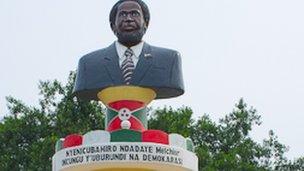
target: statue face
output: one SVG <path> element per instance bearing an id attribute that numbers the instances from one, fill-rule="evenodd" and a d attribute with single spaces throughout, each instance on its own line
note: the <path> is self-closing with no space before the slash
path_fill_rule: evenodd
<path id="1" fill-rule="evenodd" d="M 116 16 L 115 24 L 113 28 L 113 30 L 115 33 L 117 37 L 119 42 L 129 47 L 138 44 L 141 40 L 144 34 L 145 34 L 146 26 L 144 19 L 142 10 L 139 4 L 133 1 L 126 1 L 119 5 L 118 8 Z"/>

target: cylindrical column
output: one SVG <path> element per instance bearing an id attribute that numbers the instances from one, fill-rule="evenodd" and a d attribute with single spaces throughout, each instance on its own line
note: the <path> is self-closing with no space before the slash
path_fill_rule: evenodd
<path id="1" fill-rule="evenodd" d="M 109 131 L 111 134 L 111 141 L 118 142 L 123 141 L 140 142 L 142 138 L 142 132 L 148 129 L 147 117 L 146 110 L 146 106 L 156 97 L 156 93 L 152 89 L 139 87 L 135 86 L 119 86 L 115 87 L 110 87 L 105 89 L 98 93 L 99 98 L 107 107 L 106 120 L 105 118 L 106 131 Z"/>
<path id="2" fill-rule="evenodd" d="M 144 103 L 139 101 L 129 100 L 119 100 L 121 101 L 116 101 L 108 104 L 107 108 L 106 121 L 105 119 L 106 125 L 106 130 L 110 132 L 111 132 L 123 129 L 128 129 L 141 132 L 145 131 L 147 128 L 147 122 L 146 107 Z"/>

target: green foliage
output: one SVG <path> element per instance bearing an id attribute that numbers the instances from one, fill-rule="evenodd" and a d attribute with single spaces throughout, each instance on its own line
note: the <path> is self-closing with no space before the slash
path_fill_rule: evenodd
<path id="1" fill-rule="evenodd" d="M 192 119 L 192 110 L 186 107 L 175 110 L 169 107 L 170 108 L 159 109 L 153 112 L 149 119 L 149 127 L 153 129 L 160 129 L 170 133 L 175 132 L 181 134 L 186 137 L 191 137 L 196 147 L 196 153 L 199 159 L 199 171 L 215 171 L 219 170 L 224 171 L 251 171 L 286 170 L 286 168 L 292 168 L 289 170 L 300 170 L 304 167 L 303 160 L 299 159 L 293 162 L 287 160 L 285 156 L 287 151 L 287 147 L 279 142 L 277 137 L 271 130 L 269 133 L 269 137 L 260 144 L 253 140 L 249 135 L 254 126 L 258 126 L 261 125 L 261 117 L 254 108 L 248 108 L 243 99 L 241 99 L 236 105 L 232 112 L 221 119 L 217 123 L 211 120 L 209 116 L 206 114 L 196 120 Z"/>
<path id="2" fill-rule="evenodd" d="M 177 133 L 182 135 L 186 137 L 189 137 L 191 133 L 192 125 L 194 121 L 191 117 L 192 115 L 192 111 L 191 109 L 187 107 L 179 109 L 176 111 L 174 110 L 170 107 L 169 109 L 167 108 L 156 110 L 149 118 L 149 126 L 148 124 L 149 129 L 155 129 L 162 130 L 168 133 Z"/>
<path id="3" fill-rule="evenodd" d="M 197 151 L 203 154 L 200 155 L 200 169 L 203 170 L 249 170 L 263 170 L 266 168 L 259 166 L 259 160 L 262 155 L 263 147 L 249 137 L 249 133 L 254 125 L 260 125 L 260 116 L 256 114 L 256 110 L 247 108 L 246 104 L 241 99 L 232 113 L 228 114 L 222 119 L 220 119 L 219 124 L 213 123 L 207 115 L 200 118 L 195 125 L 195 133 L 193 137 L 194 141 L 197 146 Z"/>
<path id="4" fill-rule="evenodd" d="M 289 161 L 286 163 L 280 165 L 276 167 L 276 170 L 281 171 L 303 171 L 304 169 L 304 157 L 300 157 L 302 158 L 299 158 L 294 161 Z"/>
<path id="5" fill-rule="evenodd" d="M 43 98 L 39 100 L 39 107 L 30 107 L 24 104 L 19 100 L 12 97 L 7 98 L 11 115 L 4 118 L 0 124 L 0 171 L 15 170 L 35 170 L 42 171 L 51 170 L 51 158 L 54 153 L 55 142 L 60 138 L 73 133 L 85 133 L 91 130 L 100 129 L 104 129 L 104 117 L 103 112 L 104 110 L 99 103 L 84 101 L 77 99 L 72 96 L 75 74 L 71 72 L 68 82 L 65 86 L 61 85 L 58 81 L 50 81 L 40 82 L 39 86 L 40 94 Z"/>
<path id="6" fill-rule="evenodd" d="M 12 97 L 7 98 L 11 115 L 4 118 L 0 123 L 0 171 L 15 170 L 36 170 L 40 171 L 51 170 L 51 158 L 54 153 L 54 149 L 56 140 L 69 134 L 76 133 L 83 134 L 91 130 L 104 129 L 104 108 L 97 102 L 93 102 L 83 101 L 73 97 L 72 92 L 75 78 L 75 74 L 71 73 L 69 77 L 68 82 L 64 85 L 57 81 L 48 81 L 40 82 L 39 87 L 41 97 L 38 107 L 31 107 Z M 193 140 L 196 147 L 196 153 L 199 159 L 199 171 L 264 171 L 268 170 L 289 171 L 304 170 L 304 158 L 300 158 L 290 162 L 285 156 L 287 147 L 280 143 L 277 136 L 270 130 L 269 137 L 261 143 L 254 141 L 249 135 L 253 128 L 261 124 L 261 117 L 254 108 L 248 108 L 242 98 L 236 105 L 232 112 L 217 122 L 215 122 L 206 114 L 196 119 L 192 118 L 193 112 L 189 107 L 183 107 L 178 109 L 166 108 L 153 110 L 149 118 L 149 128 L 163 130 L 168 133 L 178 133 Z"/>

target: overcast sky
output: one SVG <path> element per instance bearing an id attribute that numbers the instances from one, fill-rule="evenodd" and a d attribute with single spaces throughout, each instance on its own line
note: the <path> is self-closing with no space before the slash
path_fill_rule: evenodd
<path id="1" fill-rule="evenodd" d="M 165 105 L 174 107 L 189 106 L 194 110 L 195 118 L 208 113 L 215 121 L 232 111 L 235 104 L 242 96 L 250 106 L 255 107 L 262 116 L 263 125 L 254 129 L 252 136 L 259 142 L 266 138 L 269 130 L 273 129 L 278 136 L 280 141 L 290 147 L 288 155 L 291 159 L 295 157 L 304 156 L 304 138 L 303 134 L 304 126 L 304 81 L 303 77 L 304 69 L 304 0 L 190 0 L 186 1 L 166 0 L 145 0 L 150 8 L 152 17 L 148 31 L 144 38 L 146 42 L 154 45 L 171 48 L 180 51 L 182 55 L 184 79 L 186 87 L 186 94 L 178 98 L 153 102 L 151 106 L 156 107 Z M 108 14 L 115 0 L 50 0 L 46 1 L 36 0 L 0 0 L 0 80 L 0 117 L 8 114 L 5 97 L 9 95 L 22 100 L 27 104 L 34 106 L 38 104 L 38 80 L 52 80 L 57 79 L 65 83 L 70 71 L 76 69 L 79 58 L 89 52 L 107 46 L 115 40 L 108 23 Z"/>

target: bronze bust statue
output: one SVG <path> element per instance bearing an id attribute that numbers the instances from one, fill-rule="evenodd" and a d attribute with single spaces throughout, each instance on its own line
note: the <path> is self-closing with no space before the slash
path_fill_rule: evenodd
<path id="1" fill-rule="evenodd" d="M 184 93 L 184 88 L 181 65 L 181 58 L 179 53 L 174 50 L 153 46 L 141 40 L 148 27 L 150 19 L 150 14 L 147 5 L 141 0 L 119 0 L 113 7 L 110 14 L 110 26 L 117 38 L 117 40 L 108 47 L 92 52 L 82 57 L 79 61 L 79 63 L 74 91 L 75 95 L 83 99 L 92 100 L 98 100 L 97 93 L 108 87 L 125 85 L 129 85 L 150 88 L 154 90 L 156 94 L 156 99 L 176 97 Z"/>

